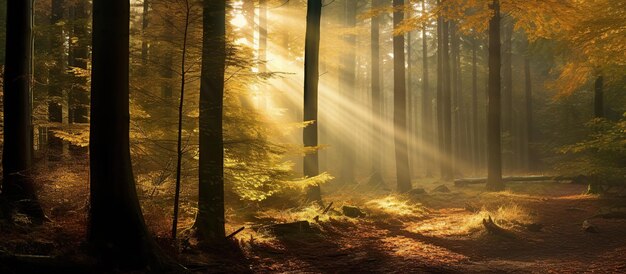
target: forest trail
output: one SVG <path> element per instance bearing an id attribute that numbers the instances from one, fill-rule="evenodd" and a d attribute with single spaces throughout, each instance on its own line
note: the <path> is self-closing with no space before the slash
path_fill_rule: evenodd
<path id="1" fill-rule="evenodd" d="M 581 230 L 582 222 L 592 217 L 604 206 L 616 207 L 619 200 L 603 199 L 594 196 L 578 195 L 584 191 L 584 185 L 559 184 L 542 190 L 547 194 L 537 195 L 510 192 L 503 194 L 507 201 L 528 212 L 534 222 L 544 225 L 540 232 L 531 232 L 519 226 L 512 226 L 513 238 L 485 234 L 481 227 L 465 228 L 477 215 L 464 208 L 463 204 L 476 201 L 461 199 L 456 200 L 457 207 L 433 207 L 427 215 L 420 217 L 408 217 L 351 221 L 331 220 L 320 225 L 322 233 L 279 238 L 274 243 L 251 245 L 247 250 L 254 272 L 277 272 L 298 273 L 303 272 L 326 273 L 332 272 L 359 273 L 373 272 L 382 273 L 447 272 L 455 273 L 522 272 L 560 273 L 585 272 L 615 273 L 626 272 L 626 220 L 593 218 L 589 221 L 598 228 L 598 233 L 586 233 Z"/>

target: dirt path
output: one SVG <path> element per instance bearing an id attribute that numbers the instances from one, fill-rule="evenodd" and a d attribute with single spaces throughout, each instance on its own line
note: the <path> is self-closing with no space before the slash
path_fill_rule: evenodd
<path id="1" fill-rule="evenodd" d="M 586 233 L 580 230 L 582 222 L 591 217 L 603 206 L 614 206 L 624 200 L 599 199 L 592 196 L 576 195 L 582 192 L 583 186 L 563 185 L 543 195 L 514 194 L 507 198 L 532 216 L 534 222 L 544 225 L 540 232 L 533 232 L 521 229 L 513 229 L 513 238 L 490 235 L 480 230 L 463 234 L 461 227 L 475 214 L 461 207 L 434 208 L 426 217 L 379 220 L 366 219 L 355 222 L 331 221 L 321 224 L 322 233 L 279 238 L 276 243 L 251 245 L 247 250 L 254 272 L 282 272 L 291 273 L 310 272 L 371 273 L 450 272 L 455 273 L 499 272 L 572 273 L 577 272 L 626 273 L 626 220 L 593 218 L 589 221 L 598 228 L 599 233 Z"/>

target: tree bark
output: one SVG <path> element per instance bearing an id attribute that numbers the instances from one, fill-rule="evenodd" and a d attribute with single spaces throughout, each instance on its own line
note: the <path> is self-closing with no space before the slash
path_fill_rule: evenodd
<path id="1" fill-rule="evenodd" d="M 90 202 L 88 230 L 88 240 L 107 267 L 134 270 L 144 269 L 149 265 L 154 269 L 159 269 L 164 264 L 156 246 L 146 228 L 137 195 L 132 171 L 129 142 L 129 14 L 130 6 L 128 1 L 120 0 L 93 0 L 93 60 L 91 90 L 90 157 Z"/>
<path id="2" fill-rule="evenodd" d="M 473 173 L 477 174 L 480 160 L 480 150 L 479 135 L 478 102 L 478 88 L 477 65 L 477 49 L 478 45 L 476 38 L 472 38 L 472 153 L 472 165 Z"/>
<path id="3" fill-rule="evenodd" d="M 512 45 L 513 23 L 506 20 L 503 21 L 507 23 L 502 23 L 503 32 L 502 55 L 502 104 L 501 108 L 502 124 L 502 132 L 508 133 L 508 141 L 504 143 L 504 149 L 503 166 L 505 170 L 513 170 L 514 168 L 515 149 L 514 142 L 515 136 L 513 130 L 514 126 L 513 95 L 512 64 Z"/>
<path id="4" fill-rule="evenodd" d="M 489 73 L 488 108 L 487 147 L 488 145 L 488 172 L 486 189 L 494 191 L 499 191 L 504 189 L 504 185 L 502 181 L 501 144 L 501 93 L 500 95 L 501 83 L 500 71 L 501 67 L 500 21 L 500 5 L 499 0 L 493 0 L 491 7 L 494 14 L 489 23 Z"/>
<path id="5" fill-rule="evenodd" d="M 452 118 L 451 85 L 449 38 L 449 22 L 444 17 L 442 28 L 442 66 L 443 84 L 442 95 L 443 103 L 442 101 L 443 135 L 443 159 L 441 169 L 442 179 L 447 180 L 453 179 L 454 174 L 452 168 L 453 157 L 452 152 Z"/>
<path id="6" fill-rule="evenodd" d="M 4 209 L 5 216 L 10 218 L 15 208 L 31 216 L 35 223 L 40 223 L 45 217 L 39 204 L 32 179 L 29 174 L 32 167 L 32 121 L 30 93 L 30 70 L 31 60 L 32 10 L 31 1 L 7 1 L 6 37 L 5 58 L 5 68 L 3 81 L 4 135 L 2 162 L 3 171 L 2 194 L 8 203 Z"/>
<path id="7" fill-rule="evenodd" d="M 432 119 L 433 121 L 432 112 L 432 103 L 429 79 L 429 70 L 427 38 L 427 34 L 426 29 L 427 25 L 425 22 L 422 27 L 422 63 L 423 67 L 422 96 L 422 143 L 424 148 L 428 147 L 429 148 L 434 145 L 434 140 L 433 135 L 434 133 Z M 432 172 L 430 163 L 434 160 L 431 153 L 423 153 L 425 173 L 426 177 L 432 177 Z M 425 4 L 426 0 L 423 0 L 421 4 L 422 6 L 422 12 L 425 13 L 426 9 Z"/>
<path id="8" fill-rule="evenodd" d="M 531 146 L 533 142 L 533 124 L 532 101 L 532 83 L 530 63 L 530 57 L 526 56 L 524 59 L 525 89 L 525 98 L 526 102 L 525 107 L 526 118 L 525 129 L 526 136 L 525 137 L 525 150 L 526 156 L 524 160 L 526 168 L 526 170 L 530 172 L 534 170 L 533 165 L 533 152 Z"/>
<path id="9" fill-rule="evenodd" d="M 305 45 L 304 84 L 304 109 L 303 120 L 314 122 L 303 129 L 303 143 L 305 147 L 316 147 L 318 144 L 318 97 L 319 72 L 319 57 L 320 29 L 322 2 L 321 0 L 308 0 L 307 4 L 306 33 Z M 313 177 L 319 175 L 319 165 L 318 152 L 314 151 L 304 156 L 304 161 L 303 172 L 305 177 Z M 320 185 L 315 186 L 310 186 L 307 190 L 307 199 L 310 201 L 322 202 Z"/>
<path id="10" fill-rule="evenodd" d="M 394 135 L 395 149 L 396 167 L 397 191 L 401 193 L 409 191 L 412 187 L 410 179 L 410 172 L 408 158 L 408 149 L 407 142 L 409 138 L 406 125 L 406 92 L 404 39 L 404 35 L 394 35 L 393 40 L 394 70 Z M 404 0 L 393 0 L 394 11 L 393 16 L 393 20 L 394 28 L 399 26 L 403 19 L 404 15 L 402 8 L 404 5 Z"/>
<path id="11" fill-rule="evenodd" d="M 444 21 L 443 16 L 439 15 L 437 19 L 437 83 L 436 106 L 437 134 L 437 143 L 438 147 L 437 156 L 437 161 L 440 171 L 440 177 L 443 177 L 444 171 L 445 159 L 444 154 L 445 150 L 444 139 L 445 134 L 444 129 L 443 104 L 444 101 L 443 96 L 444 83 L 443 62 L 443 58 L 444 54 L 443 49 L 443 27 Z M 440 7 L 441 1 L 439 0 L 436 2 Z"/>
<path id="12" fill-rule="evenodd" d="M 226 1 L 203 0 L 203 35 L 202 58 L 199 114 L 199 185 L 198 212 L 195 222 L 198 239 L 203 242 L 219 242 L 225 240 L 224 193 L 224 173 L 223 110 L 224 84 L 224 78 L 226 62 Z"/>
<path id="13" fill-rule="evenodd" d="M 372 131 L 372 144 L 381 143 L 382 141 L 382 130 L 379 125 L 378 122 L 382 121 L 382 94 L 380 78 L 380 16 L 376 16 L 371 18 L 371 73 L 370 77 L 371 83 Z M 381 168 L 382 168 L 380 147 L 372 145 L 371 148 L 372 170 L 372 174 L 371 178 L 375 178 L 375 180 L 370 180 L 370 183 L 375 184 L 381 183 Z M 372 0 L 372 10 L 381 7 L 381 0 Z"/>

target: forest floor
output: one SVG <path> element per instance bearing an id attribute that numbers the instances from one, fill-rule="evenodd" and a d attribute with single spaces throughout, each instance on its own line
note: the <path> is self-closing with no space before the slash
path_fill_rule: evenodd
<path id="1" fill-rule="evenodd" d="M 424 272 L 449 273 L 521 272 L 554 273 L 594 272 L 599 273 L 626 273 L 626 197 L 583 195 L 587 186 L 565 183 L 518 182 L 507 184 L 507 191 L 494 193 L 483 192 L 484 184 L 458 188 L 447 182 L 448 193 L 433 191 L 443 183 L 423 180 L 414 182 L 414 187 L 426 189 L 424 194 L 417 191 L 406 195 L 396 195 L 384 187 L 373 188 L 365 185 L 323 186 L 325 203 L 334 203 L 325 214 L 319 206 L 290 207 L 277 200 L 281 206 L 239 210 L 230 209 L 227 213 L 227 231 L 233 231 L 242 226 L 247 228 L 235 236 L 238 249 L 228 253 L 218 250 L 212 255 L 189 248 L 193 243 L 182 241 L 178 253 L 168 240 L 170 221 L 170 200 L 154 199 L 154 203 L 144 201 L 160 195 L 158 190 L 139 186 L 146 222 L 166 251 L 174 253 L 180 262 L 198 273 L 216 272 L 345 273 L 420 273 Z M 79 259 L 84 253 L 83 243 L 86 234 L 88 189 L 86 181 L 87 168 L 77 164 L 70 173 L 66 168 L 49 168 L 38 180 L 41 185 L 40 198 L 50 222 L 33 227 L 25 217 L 14 225 L 0 224 L 0 254 L 29 254 Z M 307 220 L 311 227 L 296 231 L 272 232 L 272 224 Z M 181 227 L 188 226 L 193 220 L 193 201 L 183 201 Z M 346 217 L 341 210 L 344 205 L 356 206 L 366 215 L 356 218 Z M 505 233 L 489 233 L 481 222 L 490 216 Z M 0 263 L 0 273 L 21 273 L 11 267 Z M 585 220 L 596 232 L 587 232 L 582 229 Z"/>
<path id="2" fill-rule="evenodd" d="M 245 250 L 251 261 L 251 269 L 255 272 L 281 272 L 408 273 L 423 272 L 472 273 L 501 272 L 568 273 L 585 272 L 608 273 L 626 273 L 626 220 L 617 218 L 613 219 L 596 217 L 598 212 L 611 210 L 623 210 L 626 206 L 626 199 L 582 195 L 586 189 L 583 185 L 553 183 L 509 183 L 507 192 L 495 193 L 481 193 L 484 184 L 460 189 L 451 188 L 451 193 L 420 194 L 403 200 L 394 196 L 383 197 L 381 202 L 365 202 L 363 197 L 341 202 L 361 206 L 369 216 L 350 220 L 332 217 L 319 223 L 320 232 L 279 237 L 262 244 L 248 244 Z M 484 230 L 482 219 L 492 216 L 498 225 L 507 230 L 507 234 L 493 235 Z M 581 225 L 586 220 L 597 229 L 597 233 L 584 232 Z M 347 195 L 328 195 L 327 200 L 341 201 Z M 423 209 L 411 211 L 411 207 L 420 207 Z M 430 190 L 438 185 L 423 187 Z"/>

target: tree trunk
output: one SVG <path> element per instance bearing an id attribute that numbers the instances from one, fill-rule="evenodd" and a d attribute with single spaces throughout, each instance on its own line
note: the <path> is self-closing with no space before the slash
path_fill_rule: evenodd
<path id="1" fill-rule="evenodd" d="M 376 16 L 371 18 L 371 73 L 370 77 L 371 83 L 372 123 L 372 144 L 382 143 L 382 130 L 378 123 L 383 120 L 382 113 L 382 94 L 380 78 L 380 16 Z M 377 184 L 382 183 L 381 167 L 382 168 L 380 147 L 372 145 L 371 147 L 372 169 L 372 175 L 370 181 L 373 184 Z M 372 10 L 379 8 L 381 4 L 380 0 L 372 0 Z"/>
<path id="2" fill-rule="evenodd" d="M 444 137 L 442 169 L 442 179 L 447 180 L 452 180 L 454 175 L 453 173 L 452 136 L 452 122 L 451 87 L 451 78 L 449 40 L 449 22 L 444 17 L 443 21 L 442 32 L 442 55 L 442 66 L 443 82 L 442 99 L 443 97 L 442 107 L 443 129 Z"/>
<path id="3" fill-rule="evenodd" d="M 410 172 L 408 158 L 408 151 L 407 142 L 409 138 L 406 125 L 406 94 L 404 46 L 404 35 L 394 35 L 393 40 L 394 70 L 394 135 L 395 149 L 396 167 L 397 191 L 401 193 L 409 191 L 412 187 L 410 179 Z M 403 19 L 404 13 L 401 9 L 404 5 L 404 0 L 393 0 L 393 4 L 395 11 L 393 14 L 393 20 L 394 28 L 399 26 Z"/>
<path id="4" fill-rule="evenodd" d="M 93 60 L 91 90 L 90 159 L 90 202 L 88 232 L 88 240 L 107 267 L 138 270 L 150 265 L 156 269 L 163 265 L 157 248 L 146 228 L 137 195 L 132 171 L 129 142 L 129 14 L 130 6 L 128 1 L 120 0 L 93 0 Z"/>
<path id="5" fill-rule="evenodd" d="M 445 169 L 444 144 L 444 138 L 445 134 L 444 129 L 443 104 L 444 101 L 443 96 L 444 83 L 443 62 L 443 58 L 444 54 L 443 49 L 443 27 L 444 21 L 443 16 L 439 15 L 437 19 L 437 83 L 436 106 L 437 134 L 437 143 L 438 147 L 437 156 L 437 162 L 439 165 L 440 173 L 440 177 L 444 176 Z M 437 2 L 440 7 L 441 1 L 439 0 Z"/>
<path id="6" fill-rule="evenodd" d="M 306 33 L 305 45 L 304 84 L 304 110 L 303 121 L 313 121 L 312 124 L 304 128 L 303 133 L 303 142 L 305 147 L 316 147 L 318 144 L 318 96 L 319 71 L 319 55 L 320 29 L 322 2 L 321 0 L 308 0 L 307 4 Z M 313 177 L 319 175 L 319 165 L 318 152 L 314 151 L 304 156 L 304 161 L 303 172 L 305 177 Z M 320 185 L 312 186 L 307 189 L 307 199 L 310 201 L 322 202 Z"/>
<path id="7" fill-rule="evenodd" d="M 226 32 L 226 1 L 203 0 L 203 40 L 200 97 L 199 136 L 199 188 L 198 211 L 195 223 L 198 240 L 205 242 L 218 242 L 225 240 L 224 193 L 224 174 L 223 109 L 224 79 L 226 60 L 226 42 L 225 38 Z"/>
<path id="8" fill-rule="evenodd" d="M 478 45 L 476 38 L 472 38 L 472 152 L 472 164 L 473 174 L 477 174 L 480 160 L 480 148 L 479 137 L 478 108 L 478 88 L 477 65 L 477 49 Z"/>
<path id="9" fill-rule="evenodd" d="M 489 26 L 489 75 L 488 108 L 487 147 L 488 145 L 488 172 L 486 189 L 494 191 L 499 191 L 504 189 L 504 185 L 502 181 L 501 148 L 501 130 L 500 126 L 501 120 L 501 96 L 500 91 L 501 87 L 500 66 L 501 68 L 500 33 L 500 7 L 499 0 L 492 0 L 491 8 L 494 12 L 494 16 L 490 19 Z"/>
<path id="10" fill-rule="evenodd" d="M 502 23 L 503 30 L 502 57 L 502 104 L 501 108 L 502 122 L 502 132 L 507 133 L 509 139 L 504 144 L 504 149 L 503 166 L 505 170 L 514 170 L 514 161 L 515 149 L 514 142 L 515 136 L 513 133 L 514 123 L 513 114 L 514 116 L 513 105 L 513 92 L 512 69 L 512 46 L 513 22 Z"/>
<path id="11" fill-rule="evenodd" d="M 460 86 L 459 85 L 459 71 L 457 70 L 459 58 L 459 40 L 457 30 L 457 25 L 454 20 L 449 22 L 450 41 L 451 71 L 450 70 L 451 77 L 451 112 L 454 129 L 450 131 L 455 134 L 451 134 L 452 141 L 450 153 L 452 174 L 456 174 L 461 157 L 462 154 L 460 150 L 461 148 L 460 141 L 461 143 L 461 129 L 459 93 Z"/>
<path id="12" fill-rule="evenodd" d="M 526 135 L 525 142 L 525 151 L 526 155 L 525 160 L 526 171 L 530 172 L 534 171 L 533 164 L 534 160 L 531 146 L 533 142 L 533 124 L 532 101 L 532 82 L 530 64 L 530 57 L 526 56 L 524 59 L 525 83 L 525 98 L 526 102 L 525 109 L 526 116 L 525 131 Z"/>
<path id="13" fill-rule="evenodd" d="M 171 235 L 172 239 L 176 239 L 177 233 L 178 217 L 181 180 L 182 159 L 183 155 L 182 144 L 183 116 L 185 93 L 185 88 L 187 72 L 186 63 L 187 50 L 188 36 L 188 32 L 190 24 L 191 9 L 191 5 L 188 0 L 184 2 L 185 5 L 183 39 L 183 44 L 181 50 L 182 51 L 180 71 L 181 75 L 180 84 L 180 93 L 178 111 L 177 147 L 177 162 L 176 166 L 175 189 L 173 216 Z"/>
<path id="14" fill-rule="evenodd" d="M 432 101 L 430 91 L 429 76 L 428 51 L 426 29 L 427 25 L 425 22 L 422 27 L 422 61 L 423 65 L 422 108 L 422 140 L 423 148 L 429 148 L 434 145 L 432 117 Z M 432 177 L 432 172 L 430 163 L 434 160 L 430 152 L 423 153 L 425 173 L 426 177 Z M 426 0 L 422 0 L 422 12 L 425 13 L 426 9 L 425 4 Z"/>
<path id="15" fill-rule="evenodd" d="M 8 203 L 4 209 L 4 215 L 10 219 L 15 208 L 32 217 L 35 223 L 40 223 L 45 217 L 39 204 L 32 179 L 29 174 L 32 167 L 32 125 L 30 91 L 30 70 L 31 60 L 32 10 L 31 1 L 8 1 L 7 8 L 6 34 L 5 61 L 5 68 L 3 82 L 4 137 L 2 159 L 3 174 L 2 189 L 2 194 Z"/>

